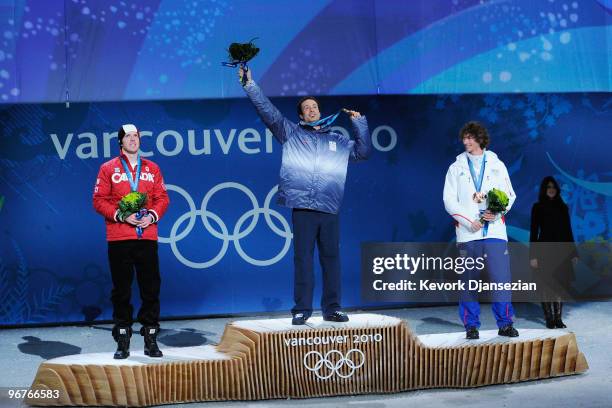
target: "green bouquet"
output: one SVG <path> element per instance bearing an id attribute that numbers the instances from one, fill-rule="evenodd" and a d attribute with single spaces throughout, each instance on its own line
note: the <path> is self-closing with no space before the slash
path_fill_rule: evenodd
<path id="1" fill-rule="evenodd" d="M 148 210 L 143 206 L 147 200 L 147 194 L 138 192 L 130 192 L 122 198 L 118 204 L 119 208 L 118 218 L 123 222 L 126 218 L 135 213 L 137 220 L 141 220 L 144 216 L 148 214 Z M 141 226 L 136 226 L 136 231 L 138 239 L 142 238 L 143 230 Z"/>
<path id="2" fill-rule="evenodd" d="M 260 49 L 255 46 L 254 42 L 255 38 L 247 43 L 231 43 L 228 50 L 230 62 L 222 62 L 222 66 L 232 67 L 234 68 L 240 66 L 244 70 L 245 74 L 242 79 L 242 84 L 245 85 L 247 80 L 246 72 L 248 71 L 248 67 L 247 63 L 252 59 L 259 53 Z"/>
<path id="3" fill-rule="evenodd" d="M 132 214 L 136 214 L 136 219 L 141 220 L 146 215 L 150 213 L 144 206 L 147 201 L 147 196 L 145 193 L 141 193 L 137 191 L 133 191 L 123 196 L 123 197 L 119 203 L 119 211 L 118 218 L 123 221 Z M 138 224 L 136 227 L 136 235 L 138 239 L 142 238 L 142 227 Z"/>
<path id="4" fill-rule="evenodd" d="M 509 203 L 509 199 L 507 195 L 504 191 L 494 188 L 489 191 L 485 197 L 488 211 L 494 214 L 505 213 L 506 210 Z M 483 226 L 482 232 L 484 237 L 486 237 L 488 233 L 489 222 L 484 219 L 483 215 L 486 210 L 480 210 L 481 217 L 479 221 Z"/>
<path id="5" fill-rule="evenodd" d="M 490 212 L 495 213 L 501 213 L 505 212 L 509 203 L 509 199 L 507 195 L 504 191 L 498 189 L 492 188 L 487 195 L 487 208 Z"/>
<path id="6" fill-rule="evenodd" d="M 118 204 L 119 208 L 118 218 L 123 221 L 129 216 L 134 213 L 138 213 L 142 210 L 147 199 L 147 194 L 138 192 L 130 192 L 122 198 Z"/>
<path id="7" fill-rule="evenodd" d="M 506 210 L 509 203 L 509 199 L 507 195 L 504 191 L 497 189 L 493 188 L 488 192 L 486 196 L 487 210 L 493 214 L 504 213 Z M 483 223 L 486 221 L 482 217 L 479 222 Z"/>
<path id="8" fill-rule="evenodd" d="M 232 64 L 245 64 L 256 56 L 260 50 L 253 42 L 256 39 L 254 39 L 247 43 L 231 43 L 228 50 L 228 53 Z"/>

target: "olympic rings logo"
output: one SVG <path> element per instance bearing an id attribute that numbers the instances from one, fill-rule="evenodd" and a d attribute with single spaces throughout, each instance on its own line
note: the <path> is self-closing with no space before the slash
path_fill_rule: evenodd
<path id="1" fill-rule="evenodd" d="M 335 374 L 340 377 L 346 379 L 352 377 L 357 369 L 361 368 L 365 363 L 365 355 L 360 349 L 351 349 L 344 355 L 339 350 L 330 350 L 324 355 L 317 351 L 311 351 L 305 354 L 303 361 L 305 368 L 314 373 L 319 379 L 324 380 L 330 378 Z M 316 357 L 314 365 L 309 364 L 308 358 L 311 356 Z M 358 362 L 354 361 L 350 356 L 354 353 Z M 345 365 L 347 367 L 345 374 L 341 371 Z"/>
<path id="2" fill-rule="evenodd" d="M 211 267 L 218 263 L 225 255 L 231 241 L 242 259 L 253 265 L 260 266 L 269 266 L 281 260 L 289 250 L 293 236 L 287 220 L 277 211 L 270 208 L 270 202 L 278 190 L 278 185 L 274 186 L 266 196 L 263 207 L 260 207 L 256 198 L 252 191 L 240 183 L 232 182 L 225 182 L 217 185 L 207 192 L 199 209 L 197 209 L 194 201 L 187 191 L 175 185 L 166 184 L 166 189 L 178 193 L 188 202 L 189 210 L 178 218 L 172 226 L 169 237 L 158 236 L 158 242 L 170 244 L 173 253 L 180 262 L 189 267 L 196 269 L 203 269 Z M 206 230 L 214 237 L 222 241 L 221 250 L 211 259 L 204 262 L 198 262 L 192 261 L 183 256 L 179 250 L 177 244 L 186 237 L 193 229 L 199 216 Z M 263 215 L 267 225 L 274 233 L 285 240 L 284 245 L 280 252 L 272 258 L 263 260 L 253 258 L 246 253 L 240 244 L 240 240 L 250 234 L 255 228 L 259 220 L 260 215 Z M 236 223 L 231 234 L 227 226 L 219 215 L 215 214 L 207 208 L 212 197 L 218 192 L 225 189 L 236 189 L 244 193 L 251 202 L 253 208 L 242 215 Z M 272 220 L 272 216 L 280 222 L 282 229 L 278 228 Z M 179 228 L 183 225 L 187 221 L 186 227 L 179 233 Z M 241 229 L 249 218 L 250 222 L 246 228 Z M 213 227 L 211 220 L 215 223 L 218 228 Z"/>

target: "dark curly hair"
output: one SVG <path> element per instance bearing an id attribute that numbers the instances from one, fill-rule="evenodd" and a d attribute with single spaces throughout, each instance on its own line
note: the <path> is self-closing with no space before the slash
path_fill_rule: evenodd
<path id="1" fill-rule="evenodd" d="M 489 145 L 490 139 L 487 129 L 480 123 L 475 121 L 470 121 L 463 126 L 459 133 L 459 138 L 461 141 L 468 135 L 472 135 L 483 150 Z"/>
<path id="2" fill-rule="evenodd" d="M 307 100 L 312 100 L 316 102 L 319 109 L 319 113 L 321 110 L 321 105 L 319 101 L 316 97 L 312 96 L 307 96 L 303 97 L 299 100 L 296 108 L 297 110 L 298 117 L 302 115 L 303 115 L 302 107 L 302 103 Z"/>

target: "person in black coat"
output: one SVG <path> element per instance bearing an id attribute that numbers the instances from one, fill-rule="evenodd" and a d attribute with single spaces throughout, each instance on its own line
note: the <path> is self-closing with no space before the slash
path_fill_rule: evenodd
<path id="1" fill-rule="evenodd" d="M 530 242 L 561 242 L 574 243 L 568 207 L 561 197 L 558 182 L 551 176 L 546 176 L 541 183 L 538 202 L 533 205 L 531 215 Z M 572 244 L 569 253 L 564 246 L 530 245 L 530 262 L 531 266 L 547 276 L 552 277 L 561 282 L 569 282 L 574 280 L 574 272 L 573 267 L 577 261 L 577 248 Z M 560 301 L 542 303 L 547 328 L 566 328 L 562 320 L 562 305 Z"/>

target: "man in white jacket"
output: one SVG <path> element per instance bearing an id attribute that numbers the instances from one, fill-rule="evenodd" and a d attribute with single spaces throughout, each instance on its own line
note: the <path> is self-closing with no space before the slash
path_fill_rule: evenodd
<path id="1" fill-rule="evenodd" d="M 457 156 L 455 162 L 447 170 L 443 194 L 445 208 L 455 221 L 458 248 L 461 256 L 475 258 L 480 257 L 484 258 L 489 282 L 510 282 L 511 278 L 505 222 L 505 215 L 511 208 L 516 198 L 506 167 L 496 154 L 486 149 L 489 143 L 489 136 L 486 128 L 477 122 L 469 122 L 460 130 L 460 136 L 465 148 L 465 152 Z M 495 292 L 492 308 L 501 336 L 516 337 L 519 333 L 513 326 L 512 318 L 514 314 L 509 292 Z M 478 330 L 480 326 L 480 306 L 471 293 L 465 292 L 459 304 L 459 314 L 466 330 L 466 339 L 479 339 Z M 494 214 L 486 209 L 486 193 L 494 188 L 504 191 L 510 200 L 504 214 Z M 478 271 L 474 268 L 470 273 L 469 279 L 479 279 Z"/>

